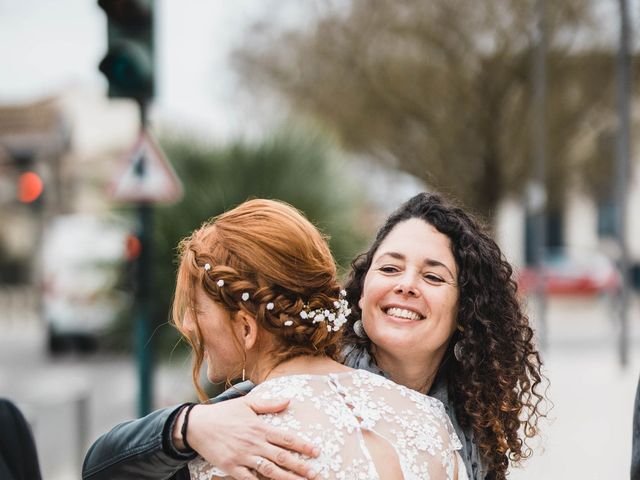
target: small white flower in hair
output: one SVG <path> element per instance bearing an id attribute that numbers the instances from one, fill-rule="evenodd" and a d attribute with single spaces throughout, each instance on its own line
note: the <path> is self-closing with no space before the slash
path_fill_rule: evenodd
<path id="1" fill-rule="evenodd" d="M 341 297 L 346 297 L 347 293 L 346 290 L 342 289 L 341 291 L 340 289 L 340 293 L 339 291 Z"/>
<path id="2" fill-rule="evenodd" d="M 304 310 L 303 309 L 300 313 L 300 317 L 303 319 L 307 319 L 308 315 L 308 313 Z"/>
<path id="3" fill-rule="evenodd" d="M 207 271 L 211 270 L 211 265 L 208 263 L 207 262 L 204 266 L 204 270 Z"/>
<path id="4" fill-rule="evenodd" d="M 217 281 L 217 286 L 219 287 L 223 287 L 224 285 L 224 281 L 225 280 L 221 279 Z"/>
<path id="5" fill-rule="evenodd" d="M 291 320 L 286 320 L 284 323 L 285 326 L 289 326 L 293 325 L 293 321 Z"/>
<path id="6" fill-rule="evenodd" d="M 266 306 L 266 309 L 269 310 L 273 310 L 274 308 L 274 304 L 273 302 L 269 302 Z"/>
<path id="7" fill-rule="evenodd" d="M 245 292 L 244 292 L 241 297 L 242 301 L 247 301 L 249 298 L 249 293 Z"/>

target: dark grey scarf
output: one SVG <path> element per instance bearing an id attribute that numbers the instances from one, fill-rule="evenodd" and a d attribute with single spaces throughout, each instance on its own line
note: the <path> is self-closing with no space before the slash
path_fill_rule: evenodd
<path id="1" fill-rule="evenodd" d="M 485 480 L 487 472 L 480 459 L 479 451 L 473 440 L 473 431 L 462 429 L 457 419 L 453 406 L 449 400 L 448 391 L 445 379 L 441 376 L 435 378 L 436 379 L 428 395 L 435 398 L 442 402 L 456 432 L 462 444 L 461 456 L 464 462 L 468 475 L 471 480 Z M 388 378 L 388 375 L 378 367 L 368 351 L 363 346 L 355 345 L 349 345 L 343 351 L 344 359 L 343 363 L 348 367 L 365 370 Z"/>

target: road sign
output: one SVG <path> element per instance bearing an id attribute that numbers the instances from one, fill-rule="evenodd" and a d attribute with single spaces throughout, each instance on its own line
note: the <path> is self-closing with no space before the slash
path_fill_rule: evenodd
<path id="1" fill-rule="evenodd" d="M 142 131 L 133 148 L 126 158 L 126 163 L 123 169 L 111 184 L 108 190 L 112 199 L 122 202 L 141 203 L 175 203 L 183 197 L 183 188 L 181 182 L 158 144 L 148 131 Z"/>

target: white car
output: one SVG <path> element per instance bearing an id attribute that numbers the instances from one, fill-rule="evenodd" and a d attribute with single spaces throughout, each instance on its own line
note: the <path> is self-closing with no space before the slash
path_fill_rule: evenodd
<path id="1" fill-rule="evenodd" d="M 117 289 L 125 259 L 126 243 L 129 230 L 119 219 L 81 214 L 73 214 L 55 217 L 46 227 L 43 233 L 39 267 L 42 281 L 42 315 L 48 327 L 48 348 L 51 353 L 58 353 L 74 344 L 83 350 L 93 350 L 97 345 L 97 339 L 115 319 L 126 301 L 125 295 Z"/>

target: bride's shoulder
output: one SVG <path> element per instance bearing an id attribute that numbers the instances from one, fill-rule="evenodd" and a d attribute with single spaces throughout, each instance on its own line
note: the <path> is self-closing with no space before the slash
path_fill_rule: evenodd
<path id="1" fill-rule="evenodd" d="M 391 380 L 379 375 L 363 370 L 357 370 L 354 374 L 354 383 L 364 385 L 368 385 L 381 391 L 387 391 L 391 395 L 398 397 L 405 398 L 407 402 L 415 403 L 426 408 L 433 409 L 439 413 L 446 414 L 446 410 L 443 403 L 439 400 L 433 397 L 423 394 L 405 386 L 396 383 Z"/>

